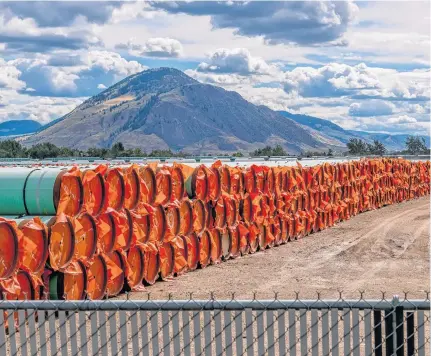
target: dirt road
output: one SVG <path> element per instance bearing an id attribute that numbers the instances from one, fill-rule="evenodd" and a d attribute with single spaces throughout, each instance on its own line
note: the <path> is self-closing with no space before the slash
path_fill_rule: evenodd
<path id="1" fill-rule="evenodd" d="M 361 214 L 332 228 L 284 245 L 189 273 L 167 282 L 158 282 L 153 286 L 146 288 L 153 298 L 166 298 L 170 292 L 174 298 L 188 298 L 189 292 L 193 292 L 193 297 L 208 298 L 210 292 L 214 292 L 216 298 L 229 298 L 234 291 L 236 298 L 252 298 L 255 291 L 258 298 L 272 298 L 277 291 L 279 298 L 291 299 L 295 297 L 295 291 L 299 292 L 299 298 L 316 298 L 316 291 L 321 291 L 321 298 L 338 298 L 338 290 L 343 290 L 343 296 L 347 298 L 359 298 L 359 290 L 365 290 L 364 298 L 381 298 L 381 291 L 385 291 L 388 297 L 408 291 L 411 298 L 425 298 L 425 291 L 430 291 L 429 249 L 430 219 L 429 196 L 416 200 L 385 207 L 381 209 Z M 131 298 L 136 299 L 148 298 L 148 293 L 131 293 Z"/>

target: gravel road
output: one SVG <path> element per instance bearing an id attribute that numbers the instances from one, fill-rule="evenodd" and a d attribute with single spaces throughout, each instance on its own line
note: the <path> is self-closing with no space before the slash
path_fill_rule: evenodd
<path id="1" fill-rule="evenodd" d="M 360 214 L 327 230 L 310 235 L 300 240 L 291 242 L 284 245 L 192 272 L 166 282 L 158 282 L 153 286 L 147 288 L 147 292 L 133 292 L 129 297 L 133 299 L 146 299 L 150 291 L 151 299 L 166 298 L 171 292 L 174 298 L 188 298 L 190 291 L 197 298 L 207 298 L 212 291 L 216 298 L 230 298 L 233 292 L 236 298 L 252 298 L 255 291 L 257 298 L 272 298 L 277 291 L 278 298 L 294 299 L 296 290 L 302 299 L 316 297 L 319 290 L 322 298 L 337 298 L 341 289 L 345 298 L 359 298 L 359 290 L 365 290 L 364 298 L 381 298 L 381 291 L 385 291 L 387 297 L 407 291 L 410 298 L 422 298 L 430 288 L 429 251 L 430 217 L 430 200 L 428 196 L 419 199 Z"/>

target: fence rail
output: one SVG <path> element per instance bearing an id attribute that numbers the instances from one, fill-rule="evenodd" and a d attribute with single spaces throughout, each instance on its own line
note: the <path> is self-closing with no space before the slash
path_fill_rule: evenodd
<path id="1" fill-rule="evenodd" d="M 430 354 L 430 300 L 400 300 L 396 297 L 391 300 L 347 300 L 343 299 L 335 300 L 256 300 L 193 300 L 114 300 L 92 301 L 0 301 L 0 355 L 203 355 L 317 355 L 417 355 L 424 356 Z"/>

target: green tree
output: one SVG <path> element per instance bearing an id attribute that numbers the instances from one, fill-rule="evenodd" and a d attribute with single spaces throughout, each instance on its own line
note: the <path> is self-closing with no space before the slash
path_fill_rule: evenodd
<path id="1" fill-rule="evenodd" d="M 31 158 L 36 159 L 54 158 L 59 156 L 60 154 L 60 150 L 58 147 L 51 143 L 45 142 L 47 143 L 43 143 L 37 144 L 33 146 L 28 150 L 28 154 Z"/>
<path id="2" fill-rule="evenodd" d="M 147 156 L 150 157 L 169 157 L 178 156 L 174 154 L 170 149 L 168 150 L 154 150 Z"/>
<path id="3" fill-rule="evenodd" d="M 18 142 L 14 140 L 9 139 L 9 140 L 0 141 L 0 157 L 9 158 L 19 158 L 26 157 L 27 155 L 26 149 Z"/>
<path id="4" fill-rule="evenodd" d="M 239 152 L 237 152 L 231 155 L 234 157 L 244 157 L 243 153 Z"/>
<path id="5" fill-rule="evenodd" d="M 109 152 L 108 149 L 104 148 L 99 148 L 91 147 L 93 148 L 89 148 L 85 154 L 88 157 L 98 157 L 103 158 L 107 157 Z"/>
<path id="6" fill-rule="evenodd" d="M 277 145 L 274 149 L 270 146 L 266 146 L 263 148 L 257 149 L 251 153 L 251 156 L 285 156 L 288 154 L 287 153 L 283 148 L 281 145 Z"/>
<path id="7" fill-rule="evenodd" d="M 0 158 L 17 158 L 15 157 L 11 154 L 12 153 L 8 151 L 0 148 Z"/>
<path id="8" fill-rule="evenodd" d="M 112 145 L 111 149 L 111 153 L 113 157 L 120 156 L 121 156 L 124 151 L 125 151 L 124 146 L 121 142 L 118 142 L 113 145 Z"/>
<path id="9" fill-rule="evenodd" d="M 276 145 L 275 149 L 274 147 L 272 151 L 272 156 L 287 156 L 287 152 L 285 151 L 281 145 Z"/>
<path id="10" fill-rule="evenodd" d="M 387 151 L 386 148 L 383 143 L 377 140 L 374 140 L 372 145 L 369 145 L 369 153 L 375 155 L 383 156 L 386 152 Z"/>
<path id="11" fill-rule="evenodd" d="M 135 148 L 133 151 L 133 152 L 132 156 L 139 157 L 143 157 L 146 155 L 142 152 L 141 148 Z"/>
<path id="12" fill-rule="evenodd" d="M 361 140 L 362 139 L 351 138 L 347 144 L 347 147 L 349 151 L 349 154 L 358 155 L 362 155 L 368 153 L 368 147 L 365 141 Z"/>
<path id="13" fill-rule="evenodd" d="M 416 155 L 422 153 L 427 153 L 430 151 L 429 150 L 426 145 L 424 137 L 420 138 L 419 136 L 409 136 L 406 141 L 406 149 L 409 154 Z"/>
<path id="14" fill-rule="evenodd" d="M 272 147 L 270 146 L 265 146 L 267 147 L 257 149 L 251 153 L 251 156 L 270 156 L 272 152 Z"/>

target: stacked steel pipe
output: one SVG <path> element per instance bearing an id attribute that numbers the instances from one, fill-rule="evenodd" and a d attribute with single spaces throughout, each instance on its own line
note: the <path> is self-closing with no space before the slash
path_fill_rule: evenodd
<path id="1" fill-rule="evenodd" d="M 106 165 L 68 168 L 60 167 L 0 168 L 0 214 L 5 215 L 0 220 L 0 290 L 7 299 L 98 299 L 131 290 L 142 290 L 145 284 L 153 284 L 158 279 L 166 280 L 193 270 L 285 243 L 331 226 L 362 212 L 430 194 L 430 162 L 413 162 L 401 159 L 364 159 L 356 161 L 334 164 L 326 163 L 310 167 L 294 166 L 269 167 L 264 165 L 234 166 L 216 162 L 210 166 L 200 165 L 193 167 L 182 164 L 111 166 Z"/>

